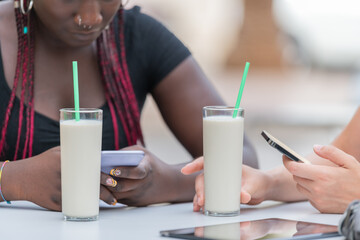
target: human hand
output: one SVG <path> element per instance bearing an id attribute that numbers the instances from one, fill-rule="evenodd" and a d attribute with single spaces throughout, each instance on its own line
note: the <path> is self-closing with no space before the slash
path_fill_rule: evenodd
<path id="1" fill-rule="evenodd" d="M 60 147 L 55 147 L 33 157 L 8 163 L 3 174 L 2 184 L 5 190 L 10 193 L 10 200 L 26 200 L 34 203 L 40 206 L 51 210 L 60 211 L 61 209 L 61 178 Z"/>
<path id="2" fill-rule="evenodd" d="M 132 206 L 145 206 L 151 204 L 170 201 L 172 192 L 177 190 L 172 188 L 170 181 L 173 177 L 170 170 L 171 166 L 164 163 L 144 148 L 138 145 L 134 145 L 123 149 L 124 150 L 140 150 L 145 152 L 144 157 L 137 167 L 133 167 L 119 166 L 111 171 L 112 177 L 116 182 L 113 186 L 106 184 L 106 179 L 102 178 L 101 183 L 108 186 L 107 189 L 109 189 L 116 198 L 118 202 Z M 111 176 L 107 175 L 108 179 Z"/>
<path id="3" fill-rule="evenodd" d="M 7 183 L 6 186 L 10 186 L 13 193 L 11 198 L 17 200 L 26 200 L 48 209 L 57 211 L 61 211 L 61 174 L 60 147 L 54 147 L 36 156 L 29 158 L 8 163 L 4 172 L 2 183 L 5 184 L 9 178 L 7 176 L 12 175 L 14 180 L 9 179 L 14 183 Z M 111 205 L 115 199 L 111 192 L 105 187 L 100 185 L 101 191 L 100 198 Z"/>
<path id="4" fill-rule="evenodd" d="M 258 204 L 265 200 L 267 192 L 270 177 L 265 173 L 242 164 L 242 186 L 240 198 L 242 203 L 249 204 Z M 195 186 L 196 193 L 193 200 L 193 211 L 199 211 L 203 208 L 205 204 L 204 183 L 204 174 L 202 173 L 196 177 Z M 186 175 L 201 171 L 204 167 L 204 159 L 205 158 L 201 157 L 188 164 L 182 168 L 181 172 Z"/>
<path id="5" fill-rule="evenodd" d="M 197 212 L 203 209 L 205 203 L 204 184 L 204 175 L 205 174 L 201 173 L 196 177 L 195 184 L 195 191 L 196 191 L 195 195 L 193 199 L 193 211 Z M 182 168 L 181 171 L 183 174 L 187 175 L 201 171 L 204 167 L 204 159 L 203 157 L 199 157 L 193 161 Z"/>
<path id="6" fill-rule="evenodd" d="M 350 202 L 360 198 L 360 190 L 359 186 L 360 178 L 360 163 L 352 156 L 333 146 L 325 146 L 315 145 L 313 149 L 317 155 L 336 164 L 338 166 L 310 165 L 301 163 L 297 163 L 288 159 L 287 157 L 283 156 L 283 161 L 285 166 L 292 175 L 297 187 L 298 191 L 307 197 L 313 206 L 323 213 L 343 213 Z"/>

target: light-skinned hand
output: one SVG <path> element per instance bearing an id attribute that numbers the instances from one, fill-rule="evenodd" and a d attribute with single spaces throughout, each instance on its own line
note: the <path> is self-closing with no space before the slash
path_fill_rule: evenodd
<path id="1" fill-rule="evenodd" d="M 258 204 L 262 202 L 265 198 L 267 191 L 269 182 L 269 176 L 265 173 L 250 167 L 243 165 L 242 168 L 242 186 L 240 198 L 242 203 L 247 204 Z M 202 210 L 205 204 L 204 181 L 204 174 L 202 173 L 196 177 L 195 183 L 195 187 L 196 193 L 193 200 L 193 210 L 196 212 Z M 192 162 L 188 164 L 182 168 L 181 172 L 186 175 L 192 174 L 203 170 L 204 166 L 204 157 L 199 157 Z"/>
<path id="2" fill-rule="evenodd" d="M 285 166 L 292 175 L 294 180 L 297 183 L 296 188 L 309 199 L 310 203 L 322 213 L 343 213 L 350 202 L 360 198 L 360 190 L 359 186 L 360 180 L 360 163 L 352 156 L 333 146 L 327 146 L 315 145 L 313 149 L 316 154 L 322 158 L 326 159 L 337 165 L 335 166 L 311 165 L 294 162 L 283 156 L 283 161 Z"/>

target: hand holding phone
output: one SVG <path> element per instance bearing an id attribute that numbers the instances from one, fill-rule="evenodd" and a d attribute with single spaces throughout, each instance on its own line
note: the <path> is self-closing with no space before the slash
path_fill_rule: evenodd
<path id="1" fill-rule="evenodd" d="M 137 166 L 144 157 L 144 152 L 140 150 L 111 150 L 109 151 L 102 151 L 101 156 L 101 171 L 107 174 L 109 174 L 111 170 L 117 167 L 122 166 Z"/>
<path id="2" fill-rule="evenodd" d="M 267 132 L 266 131 L 262 131 L 261 135 L 263 136 L 265 140 L 269 143 L 269 145 L 273 147 L 292 160 L 298 162 L 309 164 L 311 164 L 311 162 L 295 152 L 295 151 L 291 149 L 279 140 L 274 137 Z"/>

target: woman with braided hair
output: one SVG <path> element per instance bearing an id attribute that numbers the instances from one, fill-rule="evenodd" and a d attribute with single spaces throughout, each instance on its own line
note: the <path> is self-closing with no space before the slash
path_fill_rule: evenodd
<path id="1" fill-rule="evenodd" d="M 0 193 L 0 201 L 27 200 L 52 210 L 61 210 L 61 196 L 59 134 L 59 109 L 73 105 L 72 90 L 72 76 L 71 61 L 77 59 L 79 66 L 80 103 L 81 107 L 97 107 L 103 109 L 103 150 L 124 149 L 142 149 L 146 155 L 138 167 L 119 167 L 114 176 L 102 174 L 101 181 L 101 199 L 110 204 L 118 202 L 134 206 L 142 206 L 154 203 L 190 201 L 193 197 L 195 176 L 183 176 L 179 171 L 182 165 L 168 165 L 138 144 L 143 141 L 140 125 L 140 116 L 147 94 L 152 95 L 165 121 L 174 134 L 194 158 L 202 154 L 202 123 L 201 108 L 205 105 L 219 105 L 224 103 L 206 78 L 186 47 L 172 34 L 157 21 L 141 12 L 137 6 L 127 11 L 123 9 L 121 0 L 17 0 L 0 2 L 0 162 L 1 166 Z M 245 161 L 256 163 L 256 156 L 246 140 Z"/>

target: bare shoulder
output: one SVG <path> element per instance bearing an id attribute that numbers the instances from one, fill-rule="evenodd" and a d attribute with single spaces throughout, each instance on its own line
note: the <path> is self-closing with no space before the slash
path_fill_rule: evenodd
<path id="1" fill-rule="evenodd" d="M 0 1 L 0 44 L 1 52 L 0 57 L 2 58 L 3 66 L 5 77 L 8 82 L 9 86 L 12 86 L 12 82 L 15 74 L 15 70 L 17 53 L 17 32 L 15 16 L 14 11 L 14 1 Z"/>
<path id="2" fill-rule="evenodd" d="M 15 30 L 16 32 L 15 22 L 14 9 L 14 5 L 13 1 L 0 1 L 0 42 L 2 42 L 2 40 L 6 40 L 3 38 L 8 38 L 12 36 L 14 36 Z"/>
<path id="3" fill-rule="evenodd" d="M 13 1 L 0 1 L 0 21 L 2 24 L 5 20 L 6 21 L 10 20 L 10 18 L 14 19 L 14 5 Z"/>

